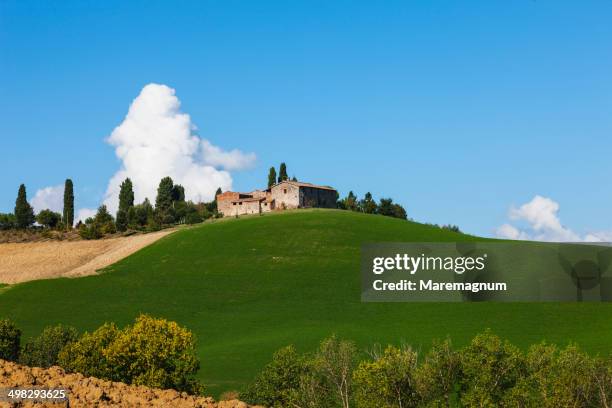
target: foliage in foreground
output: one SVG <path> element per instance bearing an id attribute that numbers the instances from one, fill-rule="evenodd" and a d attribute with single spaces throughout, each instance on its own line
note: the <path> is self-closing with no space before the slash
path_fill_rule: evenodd
<path id="1" fill-rule="evenodd" d="M 40 335 L 28 341 L 23 347 L 20 353 L 20 357 L 19 362 L 24 365 L 47 368 L 58 364 L 58 355 L 67 345 L 73 343 L 78 339 L 79 335 L 76 329 L 69 326 L 65 326 L 61 325 L 46 327 Z"/>
<path id="2" fill-rule="evenodd" d="M 242 396 L 247 402 L 274 407 L 330 407 L 389 408 L 461 406 L 466 407 L 610 407 L 612 400 L 612 359 L 592 358 L 573 344 L 563 349 L 544 343 L 532 346 L 526 354 L 489 331 L 477 335 L 465 348 L 454 350 L 449 340 L 443 342 L 435 341 L 431 350 L 422 357 L 409 347 L 387 346 L 382 352 L 379 347 L 369 353 L 369 357 L 356 364 L 357 353 L 353 343 L 332 337 L 323 341 L 315 354 L 299 355 L 291 345 L 278 351 Z"/>
<path id="3" fill-rule="evenodd" d="M 120 330 L 114 323 L 108 323 L 91 333 L 85 333 L 78 341 L 68 344 L 59 354 L 58 362 L 65 370 L 105 379 L 158 388 L 171 388 L 196 394 L 202 393 L 202 387 L 194 377 L 200 367 L 195 351 L 195 338 L 191 332 L 174 322 L 142 315 L 132 324 Z"/>
<path id="4" fill-rule="evenodd" d="M 11 361 L 16 361 L 19 356 L 19 349 L 21 334 L 21 332 L 13 322 L 7 319 L 0 319 L 0 359 Z"/>

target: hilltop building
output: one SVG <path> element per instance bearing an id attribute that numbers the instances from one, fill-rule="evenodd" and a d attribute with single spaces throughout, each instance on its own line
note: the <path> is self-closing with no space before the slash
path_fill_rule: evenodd
<path id="1" fill-rule="evenodd" d="M 321 186 L 308 183 L 287 180 L 276 184 L 265 190 L 255 190 L 249 193 L 231 192 L 225 192 L 216 196 L 218 211 L 226 217 L 248 214 L 258 214 L 275 210 L 279 210 L 301 208 L 311 208 L 315 207 L 324 208 L 336 208 L 337 191 L 329 186 Z"/>

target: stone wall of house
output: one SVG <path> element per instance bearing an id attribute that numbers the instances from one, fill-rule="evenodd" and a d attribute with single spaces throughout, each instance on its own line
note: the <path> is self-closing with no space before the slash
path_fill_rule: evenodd
<path id="1" fill-rule="evenodd" d="M 226 216 L 233 215 L 232 210 L 233 212 L 232 204 L 231 200 L 237 200 L 239 197 L 239 193 L 235 192 L 225 192 L 216 196 L 217 201 L 217 205 L 218 211 Z"/>
<path id="2" fill-rule="evenodd" d="M 336 190 L 331 190 L 308 187 L 301 187 L 300 190 L 300 198 L 299 196 L 300 207 L 307 208 L 311 207 L 328 208 L 336 208 Z"/>
<path id="3" fill-rule="evenodd" d="M 275 199 L 275 209 L 291 209 L 298 208 L 300 204 L 300 194 L 298 186 L 290 183 L 282 183 L 276 185 L 271 188 L 271 196 L 274 201 Z"/>

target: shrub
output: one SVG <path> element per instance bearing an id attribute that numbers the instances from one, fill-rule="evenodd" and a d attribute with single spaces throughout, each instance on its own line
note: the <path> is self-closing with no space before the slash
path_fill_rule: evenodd
<path id="1" fill-rule="evenodd" d="M 175 323 L 162 319 L 158 319 L 142 314 L 136 319 L 135 323 L 120 330 L 113 324 L 106 324 L 91 334 L 87 333 L 79 340 L 68 345 L 60 354 L 59 359 L 62 366 L 68 370 L 115 381 L 158 388 L 172 388 L 197 394 L 202 392 L 202 388 L 194 376 L 199 368 L 199 362 L 195 353 L 195 339 L 191 332 Z"/>
<path id="2" fill-rule="evenodd" d="M 423 362 L 417 371 L 417 386 L 420 395 L 424 403 L 433 406 L 452 406 L 451 401 L 455 385 L 458 381 L 460 370 L 460 357 L 459 353 L 453 350 L 450 340 L 443 341 L 445 342 L 434 341 L 432 348 L 426 355 Z"/>
<path id="3" fill-rule="evenodd" d="M 373 361 L 362 361 L 352 375 L 355 386 L 355 401 L 357 407 L 366 408 L 389 408 L 416 407 L 419 402 L 416 385 L 415 372 L 417 364 L 417 353 L 408 348 L 399 348 L 392 346 L 388 346 L 381 355 L 375 355 Z"/>
<path id="4" fill-rule="evenodd" d="M 61 325 L 46 327 L 39 336 L 27 342 L 20 352 L 20 363 L 26 365 L 46 368 L 58 364 L 58 355 L 64 347 L 78 339 L 78 333 L 75 328 Z"/>
<path id="5" fill-rule="evenodd" d="M 21 332 L 13 322 L 8 319 L 0 319 L 0 359 L 11 361 L 17 361 L 19 356 L 19 352 Z"/>
<path id="6" fill-rule="evenodd" d="M 16 219 L 14 214 L 10 213 L 0 213 L 0 230 L 7 230 L 16 228 Z"/>
<path id="7" fill-rule="evenodd" d="M 553 345 L 542 344 L 531 347 L 527 357 L 527 362 L 530 375 L 527 380 L 530 389 L 535 390 L 535 397 L 531 399 L 539 406 L 548 407 L 575 406 L 579 407 L 594 406 L 605 406 L 597 403 L 598 396 L 596 364 L 594 360 L 584 353 L 575 345 L 571 345 L 560 351 Z M 608 388 L 612 387 L 612 383 L 608 383 Z M 610 388 L 606 391 L 610 394 Z"/>
<path id="8" fill-rule="evenodd" d="M 293 346 L 287 346 L 274 353 L 272 360 L 262 371 L 248 388 L 246 392 L 242 397 L 246 401 L 252 404 L 262 405 L 272 407 L 282 407 L 291 406 L 291 402 L 295 398 L 299 388 L 301 376 L 305 374 L 307 368 L 305 358 L 299 356 Z"/>
<path id="9" fill-rule="evenodd" d="M 348 408 L 351 400 L 352 382 L 352 372 L 355 366 L 356 360 L 356 349 L 354 343 L 344 340 L 340 340 L 334 335 L 322 341 L 312 363 L 315 372 L 333 392 L 336 398 L 343 408 Z"/>
<path id="10" fill-rule="evenodd" d="M 113 371 L 106 358 L 105 352 L 112 342 L 116 339 L 119 334 L 119 330 L 114 323 L 107 323 L 91 333 L 85 332 L 77 341 L 67 344 L 58 355 L 58 362 L 61 367 L 70 372 L 78 372 L 86 376 L 90 376 L 117 381 L 123 381 Z"/>
<path id="11" fill-rule="evenodd" d="M 461 403 L 466 406 L 498 406 L 507 399 L 521 378 L 525 376 L 526 372 L 524 357 L 516 347 L 494 335 L 488 330 L 476 336 L 472 341 L 461 353 L 461 372 L 460 381 Z"/>
<path id="12" fill-rule="evenodd" d="M 102 238 L 103 234 L 99 225 L 93 221 L 88 223 L 81 223 L 78 228 L 80 237 L 87 240 L 98 239 Z"/>
<path id="13" fill-rule="evenodd" d="M 40 224 L 48 228 L 55 228 L 60 223 L 61 219 L 61 214 L 52 211 L 48 209 L 40 211 L 36 217 L 36 221 Z"/>

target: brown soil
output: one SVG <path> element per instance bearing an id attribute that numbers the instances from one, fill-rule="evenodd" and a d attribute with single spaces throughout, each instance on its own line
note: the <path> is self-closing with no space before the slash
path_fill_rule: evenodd
<path id="1" fill-rule="evenodd" d="M 0 244 L 0 283 L 10 284 L 33 280 L 63 277 L 75 277 L 95 274 L 96 271 L 122 259 L 142 248 L 169 234 L 175 230 L 165 230 L 151 233 L 133 235 L 128 237 L 112 238 L 97 240 L 58 241 L 54 240 L 38 242 L 14 243 L 6 243 Z"/>
<path id="2" fill-rule="evenodd" d="M 68 402 L 0 402 L 0 407 L 64 408 L 68 406 L 72 408 L 91 407 L 105 408 L 110 407 L 167 407 L 178 408 L 189 407 L 212 408 L 249 408 L 246 403 L 236 400 L 215 402 L 212 397 L 198 397 L 192 396 L 172 390 L 163 390 L 150 388 L 142 386 L 132 386 L 117 382 L 106 381 L 91 377 L 85 377 L 80 374 L 67 374 L 59 367 L 52 367 L 48 369 L 34 368 L 0 360 L 0 387 L 42 388 L 65 389 L 68 396 Z"/>

